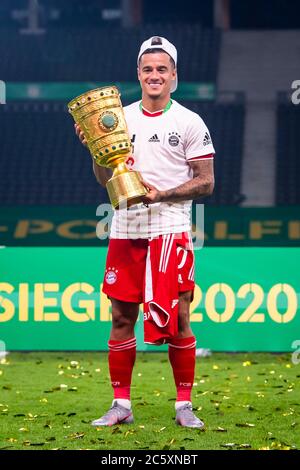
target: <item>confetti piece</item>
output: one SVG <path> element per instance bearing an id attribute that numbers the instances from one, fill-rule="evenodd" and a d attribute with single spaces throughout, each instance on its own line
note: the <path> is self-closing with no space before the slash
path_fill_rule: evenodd
<path id="1" fill-rule="evenodd" d="M 217 428 L 212 430 L 212 431 L 217 432 L 227 432 L 227 429 L 220 427 Z"/>
<path id="2" fill-rule="evenodd" d="M 237 428 L 238 427 L 247 428 L 251 428 L 255 427 L 255 424 L 249 423 L 236 423 Z"/>
<path id="3" fill-rule="evenodd" d="M 79 363 L 76 361 L 71 361 L 70 364 L 71 367 L 74 368 L 78 368 L 79 367 Z"/>
<path id="4" fill-rule="evenodd" d="M 244 362 L 243 363 L 243 367 L 246 367 L 251 366 L 252 363 L 250 361 L 246 361 Z"/>

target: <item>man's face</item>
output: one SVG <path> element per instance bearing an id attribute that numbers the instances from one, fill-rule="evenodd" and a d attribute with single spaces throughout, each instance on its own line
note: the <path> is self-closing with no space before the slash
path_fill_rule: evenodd
<path id="1" fill-rule="evenodd" d="M 145 94 L 150 98 L 154 99 L 163 98 L 169 94 L 172 82 L 176 76 L 176 71 L 171 62 L 170 57 L 167 53 L 161 52 L 151 53 L 142 55 L 138 69 L 138 76 L 142 89 L 143 94 Z"/>

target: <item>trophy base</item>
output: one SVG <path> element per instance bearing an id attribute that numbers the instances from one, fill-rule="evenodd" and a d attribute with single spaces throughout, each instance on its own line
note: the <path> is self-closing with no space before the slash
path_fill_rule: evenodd
<path id="1" fill-rule="evenodd" d="M 134 171 L 128 171 L 121 174 L 114 176 L 108 181 L 106 186 L 108 193 L 112 206 L 116 209 L 122 208 L 123 204 L 127 208 L 142 201 L 142 197 L 146 195 L 147 191 L 141 182 L 141 178 L 138 172 Z"/>

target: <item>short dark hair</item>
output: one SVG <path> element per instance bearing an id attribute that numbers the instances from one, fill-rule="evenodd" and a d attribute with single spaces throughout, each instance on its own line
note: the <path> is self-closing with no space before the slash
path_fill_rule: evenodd
<path id="1" fill-rule="evenodd" d="M 146 54 L 157 53 L 164 53 L 168 55 L 170 59 L 171 64 L 175 69 L 175 63 L 173 59 L 164 49 L 160 48 L 147 48 L 140 57 L 139 60 L 139 65 L 140 63 L 141 57 Z"/>

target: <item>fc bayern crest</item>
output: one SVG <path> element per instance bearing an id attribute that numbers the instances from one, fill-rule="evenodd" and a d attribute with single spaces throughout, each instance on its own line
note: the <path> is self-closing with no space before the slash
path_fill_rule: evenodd
<path id="1" fill-rule="evenodd" d="M 178 146 L 179 142 L 179 137 L 181 136 L 175 132 L 171 132 L 173 133 L 169 133 L 169 137 L 168 141 L 171 146 L 173 147 Z"/>
<path id="2" fill-rule="evenodd" d="M 110 285 L 115 283 L 117 279 L 117 276 L 116 271 L 110 269 L 110 270 L 107 271 L 105 277 L 105 281 L 108 283 L 106 284 L 110 284 Z"/>

